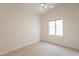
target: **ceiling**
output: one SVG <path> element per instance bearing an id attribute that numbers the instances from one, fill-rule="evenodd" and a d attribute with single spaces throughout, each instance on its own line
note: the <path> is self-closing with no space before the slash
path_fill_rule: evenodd
<path id="1" fill-rule="evenodd" d="M 34 12 L 39 13 L 37 14 L 42 14 L 55 7 L 57 4 L 53 3 L 47 3 L 46 5 L 47 7 L 45 9 L 41 10 L 40 7 L 41 3 L 35 3 L 29 4 L 29 3 L 25 5 L 27 8 Z"/>
<path id="2" fill-rule="evenodd" d="M 42 10 L 40 8 L 41 3 L 6 3 L 4 4 L 0 4 L 0 8 L 1 10 L 4 6 L 5 9 L 12 9 L 17 10 L 15 9 L 22 10 L 32 12 L 39 14 L 42 14 L 51 9 L 53 9 L 50 7 L 54 7 L 58 4 L 54 3 L 46 3 L 47 8 L 46 8 Z M 2 8 L 1 9 L 1 7 L 2 7 Z"/>

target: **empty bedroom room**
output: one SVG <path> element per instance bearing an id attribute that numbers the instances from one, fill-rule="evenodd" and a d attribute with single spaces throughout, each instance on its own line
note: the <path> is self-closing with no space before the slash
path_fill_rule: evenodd
<path id="1" fill-rule="evenodd" d="M 0 3 L 0 56 L 79 56 L 79 3 Z"/>

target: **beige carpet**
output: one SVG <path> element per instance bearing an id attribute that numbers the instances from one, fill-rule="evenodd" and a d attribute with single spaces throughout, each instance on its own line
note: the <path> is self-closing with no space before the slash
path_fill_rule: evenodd
<path id="1" fill-rule="evenodd" d="M 32 45 L 26 46 L 24 47 L 11 52 L 9 52 L 5 54 L 1 55 L 4 56 L 79 56 L 79 51 L 77 51 L 67 48 L 59 46 L 45 42 L 40 42 L 36 43 Z"/>

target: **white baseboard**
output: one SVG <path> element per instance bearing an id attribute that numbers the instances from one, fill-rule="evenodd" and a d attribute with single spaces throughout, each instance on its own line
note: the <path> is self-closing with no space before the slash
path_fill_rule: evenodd
<path id="1" fill-rule="evenodd" d="M 40 41 L 46 42 L 52 44 L 59 46 L 60 46 L 71 49 L 77 51 L 79 51 L 79 49 L 67 46 L 56 43 L 46 40 L 42 40 Z"/>
<path id="2" fill-rule="evenodd" d="M 21 46 L 10 50 L 5 51 L 0 53 L 0 55 L 2 55 L 9 52 L 16 50 L 25 46 L 26 46 L 39 42 L 39 40 L 35 40 L 37 41 L 33 41 Z"/>

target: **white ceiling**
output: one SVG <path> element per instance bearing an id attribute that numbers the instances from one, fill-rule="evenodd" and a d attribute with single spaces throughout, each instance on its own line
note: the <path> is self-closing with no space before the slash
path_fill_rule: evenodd
<path id="1" fill-rule="evenodd" d="M 4 6 L 4 8 L 9 9 L 10 8 L 11 9 L 15 9 L 16 11 L 16 9 L 20 10 L 24 10 L 32 12 L 39 14 L 42 14 L 51 9 L 52 9 L 51 6 L 54 7 L 58 4 L 54 3 L 46 3 L 47 8 L 46 8 L 43 10 L 40 9 L 40 4 L 42 3 L 15 3 L 17 4 L 13 3 L 7 3 L 5 4 L 0 4 L 0 8 L 1 10 Z M 2 7 L 2 8 L 1 8 L 1 7 Z M 8 7 L 8 8 L 7 8 L 7 7 Z"/>
<path id="2" fill-rule="evenodd" d="M 51 9 L 53 9 L 50 7 L 54 7 L 58 4 L 52 3 L 47 3 L 46 6 L 48 7 L 42 10 L 40 8 L 40 4 L 42 3 L 29 3 L 31 4 L 27 3 L 29 4 L 25 4 L 26 7 L 32 11 L 38 13 L 38 14 L 42 14 Z"/>

